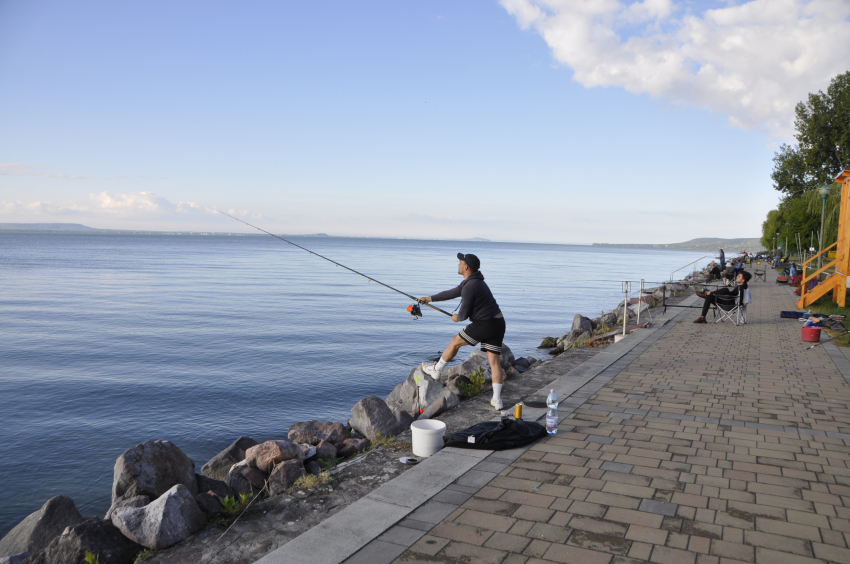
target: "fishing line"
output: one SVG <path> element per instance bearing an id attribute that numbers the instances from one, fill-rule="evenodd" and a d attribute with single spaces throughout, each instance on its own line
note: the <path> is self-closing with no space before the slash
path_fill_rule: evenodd
<path id="1" fill-rule="evenodd" d="M 421 316 L 421 312 L 417 298 L 355 270 L 324 256 L 314 252 L 306 248 L 265 230 L 224 212 L 214 207 L 209 207 L 215 211 L 280 240 L 325 260 L 387 288 L 418 302 L 407 309 L 414 317 Z M 434 306 L 429 303 L 424 303 L 429 307 L 446 315 L 452 318 L 452 314 L 440 308 Z"/>

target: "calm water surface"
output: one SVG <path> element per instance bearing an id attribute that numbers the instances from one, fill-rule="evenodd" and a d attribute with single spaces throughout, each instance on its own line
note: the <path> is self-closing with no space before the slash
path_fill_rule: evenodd
<path id="1" fill-rule="evenodd" d="M 72 496 L 83 515 L 103 514 L 109 505 L 114 460 L 126 449 L 150 439 L 170 439 L 201 465 L 241 434 L 261 440 L 283 437 L 293 422 L 314 419 L 347 421 L 352 406 L 365 395 L 386 396 L 418 362 L 436 356 L 461 326 L 425 307 L 425 317 L 415 322 L 405 310 L 411 300 L 267 236 L 212 236 L 27 234 L 0 234 L 0 442 L 4 447 L 0 468 L 5 497 L 0 507 L 0 536 L 55 494 Z M 533 354 L 542 337 L 566 334 L 576 311 L 593 316 L 622 299 L 620 280 L 665 280 L 671 271 L 707 253 L 597 248 L 585 246 L 303 237 L 296 242 L 412 294 L 429 295 L 458 285 L 456 252 L 473 252 L 482 259 L 482 271 L 506 317 L 506 342 L 518 356 Z M 457 302 L 447 302 L 443 309 L 453 310 Z"/>

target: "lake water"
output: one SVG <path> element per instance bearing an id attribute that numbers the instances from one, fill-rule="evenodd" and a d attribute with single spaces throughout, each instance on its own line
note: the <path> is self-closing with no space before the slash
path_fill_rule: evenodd
<path id="1" fill-rule="evenodd" d="M 346 421 L 355 402 L 368 395 L 384 397 L 421 361 L 435 357 L 462 326 L 423 306 L 424 318 L 416 321 L 405 311 L 411 300 L 268 236 L 211 236 L 0 233 L 0 442 L 5 450 L 0 462 L 5 494 L 0 509 L 0 536 L 53 495 L 72 496 L 83 515 L 103 515 L 110 502 L 113 462 L 123 451 L 149 439 L 169 439 L 201 465 L 241 434 L 260 440 L 284 437 L 291 423 L 312 419 Z M 481 269 L 508 321 L 505 341 L 518 357 L 533 354 L 542 337 L 566 334 L 575 313 L 595 316 L 622 300 L 621 280 L 665 281 L 672 271 L 708 253 L 700 252 L 641 250 L 562 245 L 309 237 L 292 240 L 413 295 L 429 295 L 458 285 L 456 252 L 473 252 L 482 259 Z M 453 310 L 457 302 L 447 302 L 443 309 Z"/>

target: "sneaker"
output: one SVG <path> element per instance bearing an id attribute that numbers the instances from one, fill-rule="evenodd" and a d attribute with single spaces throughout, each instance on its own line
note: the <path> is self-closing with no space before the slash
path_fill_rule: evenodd
<path id="1" fill-rule="evenodd" d="M 502 411 L 504 408 L 503 404 L 501 400 L 496 400 L 495 398 L 491 398 L 490 402 L 492 407 L 497 411 Z"/>
<path id="2" fill-rule="evenodd" d="M 702 291 L 696 291 L 695 293 L 697 297 L 704 298 L 706 297 L 706 293 Z"/>
<path id="3" fill-rule="evenodd" d="M 692 323 L 703 324 L 707 323 L 706 318 L 701 316 Z"/>
<path id="4" fill-rule="evenodd" d="M 436 362 L 427 362 L 421 364 L 421 370 L 426 374 L 436 381 L 440 381 L 440 373 L 436 369 Z"/>

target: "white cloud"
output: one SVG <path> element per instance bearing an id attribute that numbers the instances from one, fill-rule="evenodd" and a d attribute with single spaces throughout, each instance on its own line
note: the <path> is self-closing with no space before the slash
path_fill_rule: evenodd
<path id="1" fill-rule="evenodd" d="M 0 213 L 8 215 L 39 215 L 83 213 L 95 216 L 118 216 L 130 218 L 165 218 L 187 214 L 212 213 L 210 209 L 196 202 L 184 201 L 173 204 L 165 198 L 150 192 L 128 193 L 118 193 L 102 192 L 95 194 L 89 194 L 90 205 L 53 203 L 39 201 L 26 203 L 19 200 L 13 201 L 0 200 Z"/>
<path id="2" fill-rule="evenodd" d="M 619 86 L 630 92 L 647 94 L 679 104 L 701 107 L 726 114 L 732 126 L 764 130 L 776 137 L 789 137 L 793 131 L 794 106 L 812 92 L 826 88 L 833 76 L 848 70 L 850 2 L 846 0 L 753 0 L 725 7 L 695 12 L 671 0 L 648 0 L 626 3 L 615 0 L 501 0 L 502 5 L 524 29 L 533 29 L 543 37 L 556 60 L 574 70 L 574 79 L 586 87 Z"/>

